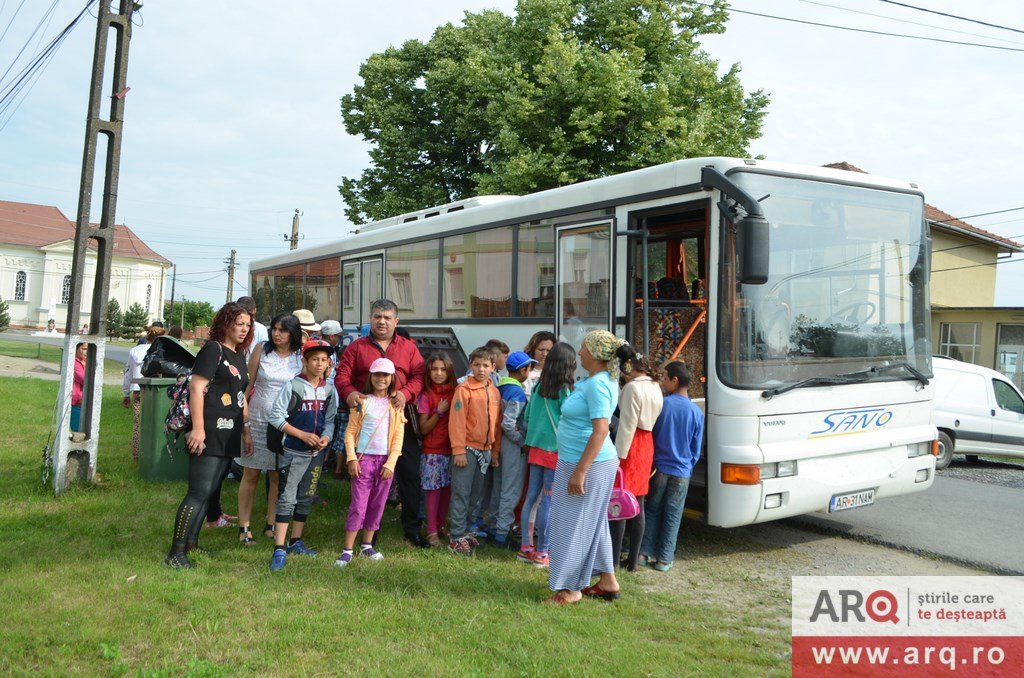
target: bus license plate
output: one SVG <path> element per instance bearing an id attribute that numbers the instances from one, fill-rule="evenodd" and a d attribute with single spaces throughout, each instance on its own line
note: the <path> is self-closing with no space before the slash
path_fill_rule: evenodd
<path id="1" fill-rule="evenodd" d="M 829 506 L 829 513 L 856 508 L 873 504 L 874 501 L 875 489 L 864 490 L 840 495 L 836 495 L 831 498 Z"/>

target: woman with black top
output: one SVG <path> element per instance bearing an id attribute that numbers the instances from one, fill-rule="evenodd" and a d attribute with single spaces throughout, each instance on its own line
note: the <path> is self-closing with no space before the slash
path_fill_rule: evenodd
<path id="1" fill-rule="evenodd" d="M 244 354 L 252 340 L 250 315 L 237 303 L 227 303 L 217 312 L 211 327 L 210 338 L 197 355 L 191 376 L 189 403 L 193 426 L 186 439 L 190 454 L 188 491 L 178 509 L 174 526 L 171 551 L 165 560 L 166 565 L 177 568 L 192 568 L 186 552 L 198 548 L 198 537 L 210 498 L 217 488 L 231 459 L 242 454 L 244 445 L 245 453 L 250 456 L 253 451 L 245 393 L 248 386 L 248 373 Z"/>

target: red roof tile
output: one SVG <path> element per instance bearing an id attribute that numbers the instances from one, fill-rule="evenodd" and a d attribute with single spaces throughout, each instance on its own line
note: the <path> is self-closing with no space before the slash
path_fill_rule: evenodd
<path id="1" fill-rule="evenodd" d="M 925 218 L 935 226 L 941 228 L 945 227 L 949 230 L 964 232 L 963 235 L 972 235 L 1002 245 L 1011 251 L 1024 252 L 1024 245 L 1012 240 L 971 225 L 964 221 L 954 217 L 926 202 L 925 207 Z M 865 171 L 847 162 L 843 161 L 824 165 L 824 167 L 867 174 Z"/>
<path id="2" fill-rule="evenodd" d="M 0 200 L 0 243 L 40 248 L 60 242 L 75 239 L 75 225 L 56 207 Z M 171 262 L 153 250 L 130 229 L 124 225 L 115 225 L 114 244 L 114 255 L 158 262 L 169 265 Z M 90 248 L 94 246 L 90 240 Z"/>

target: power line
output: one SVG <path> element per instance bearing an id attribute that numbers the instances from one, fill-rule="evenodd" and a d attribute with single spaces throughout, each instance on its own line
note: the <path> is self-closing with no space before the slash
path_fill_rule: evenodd
<path id="1" fill-rule="evenodd" d="M 949 40 L 945 39 L 856 28 L 846 26 L 810 21 L 737 9 L 729 6 L 728 11 L 748 15 L 801 24 L 869 34 L 890 37 L 894 37 L 956 45 L 977 47 L 1014 52 L 1024 52 L 1024 49 L 1013 48 L 988 44 Z M 698 1 L 697 4 L 712 8 L 715 6 Z"/>
<path id="2" fill-rule="evenodd" d="M 882 2 L 889 4 L 919 11 L 973 23 L 985 26 L 1024 34 L 1024 30 L 1014 28 L 970 18 L 947 13 L 935 10 L 929 9 L 891 0 L 879 0 Z"/>
<path id="3" fill-rule="evenodd" d="M 983 38 L 993 39 L 1014 44 L 1024 44 L 1020 42 L 954 29 L 921 22 L 911 21 L 906 19 L 902 19 L 882 14 L 873 13 L 811 0 L 798 0 L 804 3 L 828 8 L 840 11 L 883 19 L 890 21 L 925 27 L 947 32 Z"/>

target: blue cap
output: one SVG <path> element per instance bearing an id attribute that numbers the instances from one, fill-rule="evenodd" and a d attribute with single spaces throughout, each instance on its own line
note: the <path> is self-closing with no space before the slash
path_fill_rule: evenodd
<path id="1" fill-rule="evenodd" d="M 538 361 L 530 357 L 529 355 L 522 351 L 515 351 L 509 355 L 506 361 L 506 368 L 510 371 L 516 371 L 527 365 L 534 364 L 538 364 Z"/>

